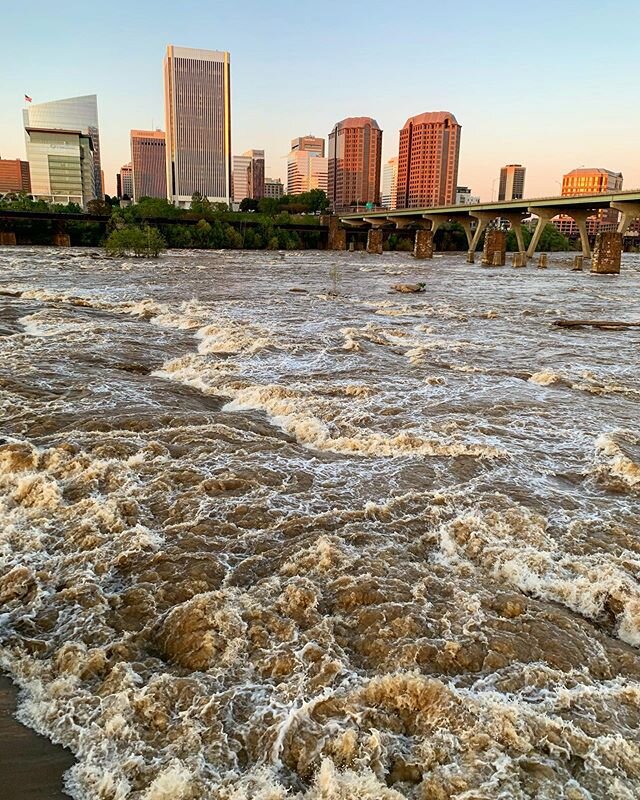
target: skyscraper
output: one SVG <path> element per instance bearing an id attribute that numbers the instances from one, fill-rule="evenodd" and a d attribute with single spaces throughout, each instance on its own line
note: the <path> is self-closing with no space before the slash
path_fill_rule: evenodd
<path id="1" fill-rule="evenodd" d="M 321 157 L 325 157 L 325 140 L 319 137 L 315 137 L 311 135 L 301 137 L 297 137 L 291 140 L 291 151 L 303 151 L 316 153 Z"/>
<path id="2" fill-rule="evenodd" d="M 258 200 L 265 196 L 265 167 L 264 150 L 251 150 L 247 151 L 240 156 L 233 156 L 233 200 L 240 203 L 245 197 Z"/>
<path id="3" fill-rule="evenodd" d="M 131 200 L 133 197 L 133 173 L 131 161 L 130 163 L 122 165 L 119 174 L 119 185 L 121 194 L 117 196 Z"/>
<path id="4" fill-rule="evenodd" d="M 500 173 L 498 201 L 506 201 L 523 199 L 526 168 L 519 164 L 511 164 L 501 168 Z"/>
<path id="5" fill-rule="evenodd" d="M 457 182 L 461 127 L 450 112 L 426 112 L 409 118 L 400 132 L 398 163 L 397 197 L 396 208 L 414 208 L 451 205 L 455 200 Z"/>
<path id="6" fill-rule="evenodd" d="M 382 132 L 375 120 L 369 117 L 353 117 L 337 122 L 329 136 L 328 168 L 328 195 L 330 204 L 333 209 L 345 208 L 351 205 L 379 204 L 382 142 Z"/>
<path id="7" fill-rule="evenodd" d="M 398 164 L 398 157 L 393 157 L 386 162 L 383 168 L 381 199 L 381 204 L 384 208 L 391 209 L 395 209 L 397 184 Z"/>
<path id="8" fill-rule="evenodd" d="M 287 193 L 295 195 L 315 189 L 327 190 L 327 177 L 328 163 L 325 157 L 325 143 L 324 139 L 308 135 L 291 139 L 291 150 L 287 159 Z"/>
<path id="9" fill-rule="evenodd" d="M 104 192 L 102 180 L 97 102 L 97 95 L 87 95 L 32 105 L 23 110 L 24 125 L 25 129 L 41 129 L 51 131 L 74 131 L 91 138 L 91 155 L 94 172 L 93 186 L 94 196 L 101 198 Z M 29 153 L 29 137 L 27 137 L 27 153 Z"/>
<path id="10" fill-rule="evenodd" d="M 168 199 L 175 204 L 185 207 L 190 205 L 192 195 L 197 192 L 215 202 L 229 203 L 231 198 L 231 121 L 230 98 L 230 57 L 228 52 L 222 52 L 169 46 L 164 61 L 165 106 L 166 122 L 167 187 Z"/>
<path id="11" fill-rule="evenodd" d="M 134 202 L 138 202 L 141 197 L 167 198 L 166 169 L 166 155 L 165 134 L 161 131 L 131 130 L 130 135 L 132 165 L 133 195 Z"/>

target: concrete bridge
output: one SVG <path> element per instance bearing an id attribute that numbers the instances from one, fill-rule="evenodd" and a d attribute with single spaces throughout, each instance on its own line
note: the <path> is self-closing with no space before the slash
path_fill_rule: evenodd
<path id="1" fill-rule="evenodd" d="M 506 232 L 489 226 L 496 220 L 506 220 L 515 233 L 518 244 L 518 265 L 522 266 L 535 254 L 543 229 L 555 216 L 566 215 L 574 220 L 580 234 L 583 258 L 592 258 L 592 272 L 619 272 L 623 237 L 633 220 L 640 217 L 640 190 L 619 193 L 540 198 L 467 205 L 342 214 L 339 219 L 343 226 L 368 230 L 367 249 L 371 252 L 382 252 L 382 235 L 384 229 L 415 229 L 414 255 L 418 258 L 431 258 L 433 254 L 433 235 L 444 222 L 456 222 L 462 226 L 466 234 L 469 248 L 468 261 L 472 263 L 482 234 L 486 231 L 483 264 L 504 263 Z M 600 232 L 596 238 L 596 246 L 592 255 L 587 229 L 587 219 L 603 209 L 612 209 L 620 214 L 616 230 Z M 525 248 L 522 226 L 523 220 L 532 216 L 538 218 L 529 246 Z M 340 228 L 334 224 L 329 233 L 330 246 L 340 250 Z"/>

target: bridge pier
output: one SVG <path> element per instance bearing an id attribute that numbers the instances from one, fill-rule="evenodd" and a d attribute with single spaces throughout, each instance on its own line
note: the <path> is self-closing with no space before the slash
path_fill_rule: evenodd
<path id="1" fill-rule="evenodd" d="M 475 252 L 481 237 L 487 227 L 496 217 L 496 212 L 483 212 L 473 211 L 469 206 L 469 214 L 478 220 L 475 232 L 470 242 L 469 247 L 470 251 Z M 466 234 L 469 240 L 469 237 L 471 220 L 469 220 L 469 233 Z"/>
<path id="2" fill-rule="evenodd" d="M 640 218 L 640 203 L 628 202 L 612 202 L 610 207 L 622 213 L 617 230 L 620 233 L 624 235 L 635 218 Z"/>
<path id="3" fill-rule="evenodd" d="M 6 245 L 15 246 L 17 242 L 15 233 L 10 231 L 0 231 L 0 245 Z"/>
<path id="4" fill-rule="evenodd" d="M 623 243 L 623 233 L 615 231 L 602 231 L 597 234 L 590 272 L 600 274 L 620 274 L 621 258 Z"/>
<path id="5" fill-rule="evenodd" d="M 328 236 L 327 249 L 334 251 L 347 250 L 346 229 L 339 224 L 338 218 L 334 216 L 330 216 L 328 219 Z"/>
<path id="6" fill-rule="evenodd" d="M 506 246 L 506 232 L 499 229 L 489 229 L 485 236 L 482 264 L 486 266 L 504 266 L 505 262 Z"/>
<path id="7" fill-rule="evenodd" d="M 538 222 L 534 231 L 528 248 L 526 252 L 527 258 L 532 258 L 535 253 L 541 236 L 544 229 L 551 219 L 559 213 L 554 209 L 550 209 L 545 207 L 539 208 L 532 207 L 528 209 L 531 214 L 535 214 L 538 218 Z"/>
<path id="8" fill-rule="evenodd" d="M 414 257 L 417 259 L 433 259 L 433 230 L 418 229 L 415 233 L 414 244 Z"/>
<path id="9" fill-rule="evenodd" d="M 53 245 L 56 247 L 70 247 L 71 243 L 69 234 L 65 233 L 54 233 L 53 238 Z"/>
<path id="10" fill-rule="evenodd" d="M 518 266 L 526 266 L 526 248 L 524 243 L 524 239 L 522 227 L 522 215 L 519 213 L 516 214 L 512 213 L 507 213 L 502 216 L 509 222 L 511 228 L 515 233 L 518 249 L 518 253 L 524 257 L 518 260 Z M 524 259 L 524 264 L 519 263 Z"/>
<path id="11" fill-rule="evenodd" d="M 581 240 L 582 254 L 584 258 L 591 258 L 591 248 L 588 236 L 587 225 L 587 219 L 593 215 L 593 212 L 574 210 L 567 213 L 567 215 L 573 218 L 578 228 Z"/>
<path id="12" fill-rule="evenodd" d="M 367 234 L 367 252 L 373 254 L 382 254 L 383 250 L 383 232 L 381 228 L 370 228 Z"/>

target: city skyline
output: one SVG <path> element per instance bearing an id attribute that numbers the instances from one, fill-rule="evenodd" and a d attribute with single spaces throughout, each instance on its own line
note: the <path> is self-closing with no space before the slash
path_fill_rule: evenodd
<path id="1" fill-rule="evenodd" d="M 296 29 L 303 26 L 304 12 L 290 21 L 292 4 L 282 1 L 274 11 L 249 1 L 242 10 L 251 9 L 257 24 L 248 30 L 236 24 L 241 13 L 224 7 L 211 11 L 204 3 L 186 2 L 178 11 L 167 3 L 140 2 L 134 9 L 118 1 L 95 11 L 96 23 L 104 34 L 100 41 L 80 42 L 77 36 L 80 4 L 71 0 L 57 19 L 41 19 L 46 4 L 36 0 L 28 31 L 14 24 L 15 35 L 6 44 L 5 78 L 0 89 L 0 157 L 8 159 L 25 158 L 20 116 L 25 92 L 37 103 L 86 94 L 98 94 L 102 159 L 108 194 L 115 194 L 115 173 L 128 159 L 128 130 L 164 128 L 161 62 L 167 43 L 231 52 L 234 61 L 232 152 L 243 152 L 258 143 L 266 152 L 266 174 L 286 180 L 286 155 L 291 137 L 307 131 L 326 139 L 336 119 L 371 113 L 384 131 L 382 162 L 398 153 L 398 132 L 409 116 L 443 108 L 450 109 L 464 127 L 458 181 L 489 200 L 496 174 L 505 163 L 526 163 L 528 196 L 559 194 L 562 174 L 581 165 L 604 166 L 624 173 L 627 187 L 640 186 L 640 164 L 633 145 L 640 122 L 640 111 L 628 102 L 628 89 L 621 79 L 633 65 L 633 21 L 640 21 L 640 10 L 628 1 L 619 7 L 627 23 L 619 32 L 605 62 L 593 56 L 591 48 L 567 47 L 569 41 L 599 41 L 607 10 L 570 2 L 558 7 L 542 0 L 550 23 L 523 55 L 520 35 L 533 28 L 530 12 L 497 2 L 488 13 L 464 1 L 465 27 L 454 26 L 446 10 L 409 2 L 418 24 L 396 45 L 383 37 L 395 11 L 383 3 L 368 3 L 366 16 L 359 5 L 341 9 L 345 32 L 335 31 L 335 56 L 328 60 L 291 36 L 285 53 L 271 47 L 285 19 Z M 465 57 L 482 47 L 488 31 L 493 31 L 500 46 L 478 65 Z M 24 9 L 11 1 L 2 13 L 6 24 L 22 20 Z M 559 90 L 563 68 L 577 79 L 570 94 Z M 18 55 L 35 41 L 42 59 L 26 61 Z M 385 52 L 384 70 L 370 54 L 371 39 Z M 113 57 L 116 28 L 119 51 L 128 52 L 122 63 Z M 44 71 L 37 65 L 55 57 L 56 71 Z M 74 44 L 74 59 L 60 59 L 60 52 Z M 354 40 L 349 27 L 358 23 L 362 35 Z M 290 60 L 306 59 L 298 70 L 292 70 Z M 123 30 L 120 24 L 125 9 L 130 24 Z M 462 55 L 458 61 L 449 57 L 452 46 Z M 77 64 L 84 58 L 91 68 L 79 70 Z M 350 69 L 357 80 L 343 79 Z M 121 85 L 133 87 L 125 95 Z"/>

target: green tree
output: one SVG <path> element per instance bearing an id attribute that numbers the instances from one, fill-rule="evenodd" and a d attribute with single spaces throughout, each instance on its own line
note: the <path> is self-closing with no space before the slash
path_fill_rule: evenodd
<path id="1" fill-rule="evenodd" d="M 253 198 L 248 197 L 243 199 L 240 203 L 239 210 L 243 212 L 254 212 L 258 210 L 259 205 L 259 201 Z"/>
<path id="2" fill-rule="evenodd" d="M 274 198 L 265 197 L 261 198 L 258 204 L 258 208 L 260 212 L 270 216 L 275 216 L 278 212 L 280 208 L 280 204 L 278 200 Z"/>
<path id="3" fill-rule="evenodd" d="M 192 231 L 192 238 L 193 246 L 197 248 L 207 249 L 213 247 L 213 230 L 211 224 L 204 219 L 201 219 L 195 226 Z"/>
<path id="4" fill-rule="evenodd" d="M 130 225 L 119 229 L 113 230 L 107 239 L 105 245 L 107 251 L 110 255 L 121 256 L 133 255 L 137 257 L 157 257 L 166 247 L 165 242 L 158 230 L 148 226 L 140 227 Z"/>
<path id="5" fill-rule="evenodd" d="M 87 203 L 87 213 L 92 214 L 106 216 L 110 216 L 112 211 L 112 206 L 105 201 L 96 198 L 92 200 Z"/>

